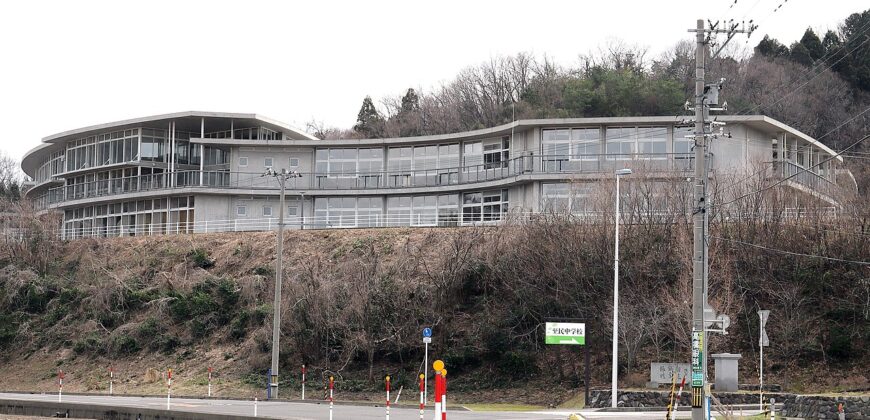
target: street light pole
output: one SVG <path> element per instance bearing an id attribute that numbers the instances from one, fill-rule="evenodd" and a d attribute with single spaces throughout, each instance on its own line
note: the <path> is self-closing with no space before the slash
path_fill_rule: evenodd
<path id="1" fill-rule="evenodd" d="M 279 173 L 270 168 L 262 176 L 270 176 L 274 177 L 278 180 L 280 187 L 280 199 L 278 228 L 278 232 L 276 236 L 276 264 L 273 321 L 272 348 L 271 366 L 269 386 L 270 386 L 270 398 L 277 398 L 278 383 L 279 350 L 281 315 L 281 295 L 283 272 L 283 246 L 285 191 L 285 184 L 288 179 L 301 177 L 300 173 L 294 171 L 288 172 L 283 168 Z"/>
<path id="2" fill-rule="evenodd" d="M 612 373 L 611 396 L 611 407 L 616 408 L 617 404 L 618 359 L 618 321 L 619 287 L 619 225 L 620 203 L 620 193 L 619 185 L 621 176 L 632 174 L 632 169 L 620 169 L 615 171 L 616 183 L 615 212 L 615 217 L 614 221 L 615 229 L 614 275 L 613 331 L 612 342 Z"/>

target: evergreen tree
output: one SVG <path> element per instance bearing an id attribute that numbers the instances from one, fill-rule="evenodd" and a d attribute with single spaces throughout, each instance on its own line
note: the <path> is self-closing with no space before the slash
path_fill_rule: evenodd
<path id="1" fill-rule="evenodd" d="M 848 56 L 844 61 L 849 61 L 847 69 L 851 74 L 843 74 L 843 77 L 864 91 L 870 91 L 870 45 L 866 42 L 867 32 L 867 26 L 870 26 L 870 9 L 860 13 L 855 13 L 849 16 L 842 25 L 841 30 L 843 44 L 845 49 L 844 53 L 851 51 Z"/>
<path id="2" fill-rule="evenodd" d="M 769 37 L 766 34 L 764 37 L 755 48 L 756 52 L 763 56 L 773 58 L 789 56 L 789 49 L 778 41 Z"/>
<path id="3" fill-rule="evenodd" d="M 415 112 L 419 112 L 419 98 L 417 94 L 413 88 L 409 88 L 405 95 L 401 101 L 401 113 Z"/>
<path id="4" fill-rule="evenodd" d="M 401 100 L 401 106 L 395 118 L 398 125 L 398 129 L 400 137 L 417 136 L 423 134 L 422 125 L 422 120 L 420 112 L 419 96 L 413 88 L 409 88 Z"/>
<path id="5" fill-rule="evenodd" d="M 803 44 L 797 42 L 792 44 L 789 55 L 789 59 L 797 63 L 807 66 L 813 65 L 813 60 L 809 51 Z"/>
<path id="6" fill-rule="evenodd" d="M 368 138 L 379 138 L 383 137 L 384 125 L 384 119 L 375 107 L 370 96 L 366 96 L 360 109 L 356 123 L 353 128 L 356 131 Z"/>
<path id="7" fill-rule="evenodd" d="M 825 49 L 822 42 L 812 29 L 808 27 L 799 43 L 804 46 L 808 52 L 810 57 L 814 61 L 818 60 L 825 55 Z"/>

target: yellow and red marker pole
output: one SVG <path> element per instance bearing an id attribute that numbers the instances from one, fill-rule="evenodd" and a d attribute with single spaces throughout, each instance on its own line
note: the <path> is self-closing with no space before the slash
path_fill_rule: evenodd
<path id="1" fill-rule="evenodd" d="M 447 373 L 444 370 L 444 362 L 440 359 L 434 361 L 432 366 L 435 373 L 435 394 L 434 403 L 435 413 L 434 420 L 438 420 L 440 417 L 444 418 L 443 409 L 443 404 L 446 400 L 443 396 L 444 389 L 442 385 L 443 378 L 441 373 Z"/>
<path id="2" fill-rule="evenodd" d="M 61 369 L 58 372 L 58 386 L 59 384 L 58 393 L 58 402 L 62 402 L 62 393 L 63 385 L 64 373 Z"/>
<path id="3" fill-rule="evenodd" d="M 171 392 L 172 372 L 172 368 L 168 369 L 167 380 L 167 410 L 171 410 Z"/>
<path id="4" fill-rule="evenodd" d="M 330 375 L 329 380 L 329 404 L 330 402 L 329 409 L 329 420 L 333 420 L 333 408 L 334 398 L 333 394 L 334 388 L 334 377 Z"/>
<path id="5" fill-rule="evenodd" d="M 385 378 L 386 396 L 386 420 L 389 420 L 390 416 L 390 377 L 388 374 Z"/>
<path id="6" fill-rule="evenodd" d="M 424 420 L 425 400 L 425 375 L 420 373 L 419 378 L 420 404 L 420 420 Z"/>

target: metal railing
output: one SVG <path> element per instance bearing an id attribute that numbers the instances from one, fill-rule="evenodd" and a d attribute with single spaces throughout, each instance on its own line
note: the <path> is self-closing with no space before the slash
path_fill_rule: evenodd
<path id="1" fill-rule="evenodd" d="M 410 213 L 408 214 L 378 214 L 311 216 L 302 217 L 294 216 L 285 218 L 284 225 L 285 229 L 298 229 L 374 228 L 395 227 L 447 227 L 489 225 L 498 224 L 508 219 L 508 215 L 504 213 L 485 215 L 477 214 L 474 218 L 456 213 L 439 215 L 434 213 Z M 88 237 L 142 236 L 170 234 L 210 233 L 257 231 L 270 231 L 278 228 L 278 218 L 260 218 L 258 219 L 240 219 L 140 224 L 122 224 L 111 226 L 106 225 L 98 226 L 97 218 L 83 221 L 66 222 L 60 233 L 61 238 L 70 239 Z M 80 224 L 83 226 L 68 226 Z"/>
<path id="2" fill-rule="evenodd" d="M 690 154 L 606 154 L 584 155 L 539 155 L 529 154 L 503 161 L 446 168 L 422 169 L 389 169 L 381 171 L 342 173 L 302 173 L 302 177 L 288 180 L 287 189 L 329 190 L 399 189 L 403 188 L 452 186 L 502 180 L 526 174 L 590 174 L 611 172 L 616 169 L 630 167 L 647 172 L 685 172 L 693 170 L 693 160 Z M 191 170 L 99 180 L 53 188 L 34 198 L 40 208 L 46 208 L 59 203 L 75 200 L 149 191 L 182 188 L 215 188 L 252 190 L 256 189 L 277 190 L 276 185 L 259 173 Z"/>
<path id="3" fill-rule="evenodd" d="M 826 194 L 830 194 L 836 188 L 836 184 L 822 176 L 795 163 L 788 161 L 781 161 L 781 174 L 782 178 L 789 178 L 789 180 L 819 192 Z"/>
<path id="4" fill-rule="evenodd" d="M 590 210 L 572 213 L 555 211 L 531 212 L 518 212 L 466 215 L 456 212 L 449 213 L 423 212 L 406 212 L 402 214 L 368 214 L 286 217 L 284 223 L 285 229 L 298 230 L 409 227 L 460 227 L 531 223 L 543 220 L 558 220 L 576 222 L 599 223 L 613 215 L 608 211 Z M 173 222 L 165 223 L 137 223 L 99 226 L 99 218 L 82 221 L 67 222 L 57 235 L 65 240 L 87 237 L 148 236 L 154 235 L 272 231 L 278 228 L 278 218 L 239 219 Z M 729 213 L 726 222 L 733 222 L 745 219 L 774 218 L 782 220 L 805 220 L 808 215 L 830 219 L 838 217 L 838 210 L 834 207 L 804 209 L 790 208 L 743 214 Z M 676 210 L 657 209 L 628 211 L 621 214 L 620 224 L 655 223 L 671 223 L 682 218 L 688 220 L 690 213 Z"/>

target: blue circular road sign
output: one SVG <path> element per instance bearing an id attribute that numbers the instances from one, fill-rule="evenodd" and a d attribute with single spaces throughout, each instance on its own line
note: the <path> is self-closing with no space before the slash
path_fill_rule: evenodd
<path id="1" fill-rule="evenodd" d="M 422 330 L 423 337 L 431 337 L 432 335 L 432 329 L 428 327 L 427 327 Z"/>

